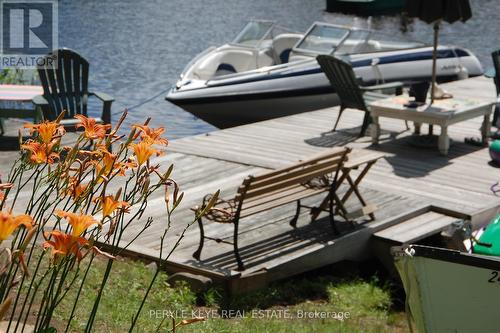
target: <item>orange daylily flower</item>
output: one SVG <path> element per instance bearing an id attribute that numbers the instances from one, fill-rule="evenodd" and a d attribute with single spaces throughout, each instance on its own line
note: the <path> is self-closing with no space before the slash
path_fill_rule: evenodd
<path id="1" fill-rule="evenodd" d="M 85 137 L 92 140 L 97 139 L 102 139 L 106 136 L 106 132 L 111 128 L 111 124 L 97 124 L 95 119 L 86 117 L 82 115 L 75 115 L 75 118 L 81 121 L 81 123 L 76 125 L 76 129 L 83 127 L 84 129 L 84 133 Z"/>
<path id="2" fill-rule="evenodd" d="M 64 193 L 65 195 L 69 195 L 74 201 L 78 200 L 87 188 L 88 184 L 83 184 L 76 179 L 75 177 L 71 177 L 71 178 L 65 192 Z"/>
<path id="3" fill-rule="evenodd" d="M 95 165 L 95 161 L 99 158 L 100 158 L 102 154 L 98 151 L 91 151 L 87 150 L 79 149 L 76 154 L 76 157 L 74 161 L 76 163 L 70 167 L 71 171 L 76 171 L 76 173 L 82 175 L 88 168 L 96 166 Z"/>
<path id="4" fill-rule="evenodd" d="M 95 224 L 100 226 L 103 225 L 92 217 L 92 216 L 67 212 L 61 210 L 57 210 L 56 215 L 62 218 L 65 218 L 72 227 L 72 237 L 78 237 L 84 232 L 91 226 Z"/>
<path id="5" fill-rule="evenodd" d="M 145 125 L 132 125 L 132 127 L 139 129 L 141 132 L 141 139 L 150 143 L 155 144 L 164 145 L 168 145 L 168 140 L 161 138 L 161 136 L 165 131 L 164 127 L 160 127 L 156 129 L 150 128 L 149 126 Z"/>
<path id="6" fill-rule="evenodd" d="M 59 156 L 55 151 L 53 153 L 54 143 L 48 143 L 50 144 L 35 142 L 37 141 L 28 140 L 26 144 L 21 145 L 21 150 L 25 150 L 30 152 L 30 160 L 34 163 L 39 164 L 46 163 L 51 164 L 55 162 L 55 160 L 59 158 Z"/>
<path id="7" fill-rule="evenodd" d="M 82 237 L 75 237 L 57 230 L 49 232 L 44 232 L 43 235 L 46 241 L 42 245 L 44 249 L 52 248 L 51 254 L 53 259 L 57 257 L 65 257 L 74 253 L 79 263 L 83 257 L 81 250 L 84 246 L 92 249 L 95 253 L 106 256 L 111 259 L 115 259 L 115 257 L 101 250 L 94 246 L 91 246 L 90 242 L 86 239 Z M 50 237 L 53 240 L 49 240 Z"/>
<path id="8" fill-rule="evenodd" d="M 98 154 L 100 155 L 100 159 L 93 162 L 95 166 L 96 175 L 101 175 L 106 177 L 110 177 L 118 174 L 124 176 L 127 169 L 135 167 L 136 165 L 133 161 L 121 162 L 117 160 L 117 155 L 111 153 L 104 148 L 99 148 Z"/>
<path id="9" fill-rule="evenodd" d="M 133 149 L 135 155 L 137 159 L 137 162 L 139 166 L 145 163 L 154 154 L 158 155 L 157 156 L 161 155 L 161 152 L 156 149 L 152 147 L 152 143 L 146 141 L 142 141 L 138 143 L 134 143 L 130 144 L 130 148 Z"/>
<path id="10" fill-rule="evenodd" d="M 51 142 L 54 138 L 62 136 L 65 132 L 64 127 L 59 125 L 57 122 L 52 122 L 46 121 L 39 124 L 25 124 L 24 127 L 30 129 L 30 134 L 37 132 L 39 137 L 43 143 L 47 144 Z"/>
<path id="11" fill-rule="evenodd" d="M 96 172 L 97 174 L 101 174 L 107 176 L 114 173 L 117 157 L 117 154 L 113 154 L 108 151 L 104 149 L 100 149 L 99 152 L 102 158 L 100 160 L 96 161 L 95 168 L 96 166 Z"/>
<path id="12" fill-rule="evenodd" d="M 121 209 L 128 213 L 128 209 L 130 206 L 128 202 L 116 200 L 113 196 L 109 195 L 107 196 L 102 197 L 98 197 L 94 200 L 96 201 L 100 201 L 101 202 L 101 206 L 102 212 L 103 217 L 111 217 L 112 213 L 118 209 Z"/>
<path id="13" fill-rule="evenodd" d="M 13 216 L 11 213 L 0 211 L 0 242 L 8 238 L 19 226 L 24 225 L 28 229 L 32 229 L 33 225 L 33 219 L 28 215 L 23 215 Z"/>
<path id="14" fill-rule="evenodd" d="M 60 256 L 65 257 L 73 253 L 80 262 L 82 258 L 81 247 L 89 244 L 88 240 L 82 237 L 75 237 L 69 234 L 66 234 L 57 230 L 52 231 L 43 233 L 46 240 L 42 245 L 44 249 L 52 248 L 51 254 L 53 258 Z M 53 240 L 48 240 L 51 236 Z"/>

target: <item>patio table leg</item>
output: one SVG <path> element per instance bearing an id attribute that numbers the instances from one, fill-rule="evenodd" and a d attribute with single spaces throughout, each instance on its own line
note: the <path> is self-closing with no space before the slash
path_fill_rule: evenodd
<path id="1" fill-rule="evenodd" d="M 439 137 L 438 146 L 440 153 L 446 156 L 448 153 L 449 148 L 450 144 L 449 139 L 447 132 L 447 126 L 441 126 L 441 133 Z"/>
<path id="2" fill-rule="evenodd" d="M 372 143 L 375 145 L 377 145 L 379 140 L 380 132 L 380 128 L 379 117 L 372 114 L 371 116 L 372 120 L 372 122 L 370 125 L 370 131 L 372 138 Z"/>
<path id="3" fill-rule="evenodd" d="M 481 128 L 482 140 L 483 145 L 487 145 L 487 141 L 490 134 L 491 128 L 490 113 L 486 114 L 485 114 Z"/>
<path id="4" fill-rule="evenodd" d="M 372 143 L 376 145 L 377 144 L 379 143 L 380 130 L 379 117 L 377 116 L 371 115 L 372 121 L 371 127 L 370 132 L 371 130 Z"/>
<path id="5" fill-rule="evenodd" d="M 417 122 L 414 122 L 414 133 L 415 135 L 419 135 L 421 132 L 421 123 Z"/>

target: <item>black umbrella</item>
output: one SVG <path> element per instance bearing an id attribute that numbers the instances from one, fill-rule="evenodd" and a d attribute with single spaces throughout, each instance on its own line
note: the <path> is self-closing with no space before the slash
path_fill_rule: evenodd
<path id="1" fill-rule="evenodd" d="M 434 94 L 436 79 L 436 65 L 437 51 L 439 28 L 442 21 L 452 23 L 459 20 L 464 22 L 472 16 L 470 5 L 468 0 L 407 0 L 405 11 L 409 17 L 416 17 L 430 24 L 434 23 L 434 46 L 433 55 L 432 76 L 431 105 L 434 100 Z"/>

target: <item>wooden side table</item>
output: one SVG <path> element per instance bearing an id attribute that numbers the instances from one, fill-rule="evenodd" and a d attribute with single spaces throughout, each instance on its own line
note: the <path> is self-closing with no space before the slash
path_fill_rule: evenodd
<path id="1" fill-rule="evenodd" d="M 444 155 L 448 154 L 449 147 L 448 126 L 480 116 L 484 116 L 481 132 L 483 143 L 485 143 L 490 132 L 491 124 L 490 118 L 493 110 L 493 103 L 469 99 L 461 99 L 455 98 L 435 101 L 432 106 L 426 105 L 416 108 L 410 108 L 404 105 L 409 101 L 409 96 L 396 96 L 370 103 L 370 113 L 373 121 L 371 129 L 372 139 L 373 144 L 378 144 L 379 140 L 380 130 L 379 118 L 382 117 L 400 119 L 414 122 L 415 126 L 416 134 L 419 134 L 420 125 L 423 123 L 440 126 L 441 128 L 438 144 L 439 151 Z"/>
<path id="2" fill-rule="evenodd" d="M 19 85 L 10 85 L 2 84 L 0 87 L 0 135 L 4 135 L 3 122 L 2 118 L 33 118 L 35 122 L 39 122 L 42 118 L 41 112 L 35 109 L 34 105 L 32 103 L 32 98 L 43 93 L 43 89 L 41 86 Z"/>

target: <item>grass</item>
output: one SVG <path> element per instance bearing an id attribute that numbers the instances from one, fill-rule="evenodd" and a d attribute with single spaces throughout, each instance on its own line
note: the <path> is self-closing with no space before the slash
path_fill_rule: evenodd
<path id="1" fill-rule="evenodd" d="M 162 327 L 161 332 L 165 332 L 167 327 L 171 327 L 171 314 L 190 318 L 191 314 L 208 316 L 207 321 L 178 328 L 178 332 L 290 332 L 408 332 L 404 313 L 393 309 L 390 286 L 382 284 L 374 278 L 362 279 L 358 274 L 346 278 L 320 272 L 319 276 L 305 276 L 273 284 L 267 288 L 250 294 L 234 298 L 229 303 L 225 301 L 224 292 L 216 287 L 210 289 L 201 295 L 196 295 L 184 285 L 169 286 L 166 274 L 162 274 L 155 285 L 139 319 L 138 332 L 155 332 L 158 326 Z M 98 313 L 94 329 L 95 332 L 126 332 L 132 317 L 135 313 L 153 271 L 143 262 L 120 258 L 115 263 L 114 270 L 106 288 Z M 87 285 L 80 299 L 76 317 L 71 326 L 71 332 L 82 332 L 106 264 L 105 260 L 97 260 L 90 272 Z M 70 313 L 72 297 L 69 297 L 55 316 L 54 325 L 59 332 L 64 331 L 64 324 Z M 304 314 L 311 316 L 316 318 L 305 318 Z"/>
<path id="2" fill-rule="evenodd" d="M 129 325 L 139 306 L 145 291 L 154 273 L 151 269 L 142 262 L 119 258 L 114 264 L 114 268 L 106 286 L 99 308 L 94 327 L 94 332 L 126 332 Z M 153 332 L 159 323 L 151 319 L 149 313 L 149 309 L 158 309 L 174 311 L 191 310 L 196 301 L 196 296 L 184 285 L 178 285 L 173 288 L 168 285 L 166 274 L 162 274 L 157 280 L 145 306 L 143 313 L 138 322 L 142 332 Z M 72 324 L 71 331 L 83 331 L 97 291 L 100 285 L 103 273 L 106 266 L 106 261 L 97 259 L 90 270 L 86 285 L 79 300 L 77 315 Z M 62 311 L 56 313 L 56 327 L 60 331 L 64 331 L 61 326 L 58 327 L 57 322 L 66 322 L 71 310 L 73 298 L 69 296 L 61 307 Z"/>

